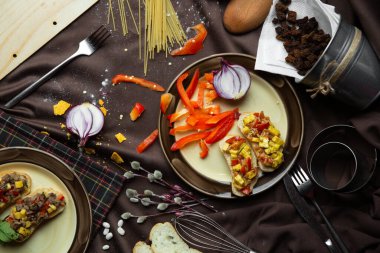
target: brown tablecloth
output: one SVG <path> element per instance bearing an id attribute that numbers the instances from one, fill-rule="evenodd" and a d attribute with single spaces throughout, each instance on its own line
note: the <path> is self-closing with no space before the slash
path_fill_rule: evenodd
<path id="1" fill-rule="evenodd" d="M 51 137 L 71 147 L 76 149 L 76 139 L 67 140 L 66 132 L 59 125 L 64 122 L 64 118 L 53 115 L 52 106 L 60 100 L 64 100 L 74 104 L 86 101 L 95 102 L 102 98 L 108 111 L 104 128 L 100 135 L 90 140 L 88 146 L 96 149 L 96 153 L 92 158 L 101 163 L 106 163 L 123 174 L 123 170 L 110 162 L 109 157 L 114 150 L 122 155 L 126 162 L 122 167 L 129 168 L 129 161 L 139 161 L 143 167 L 152 171 L 157 168 L 162 171 L 167 181 L 178 184 L 188 190 L 193 190 L 181 181 L 170 168 L 158 142 L 141 155 L 134 150 L 138 143 L 157 127 L 160 94 L 131 84 L 121 84 L 115 87 L 111 86 L 110 81 L 113 75 L 120 73 L 127 73 L 143 77 L 143 63 L 138 57 L 138 37 L 131 22 L 129 22 L 129 34 L 122 37 L 120 23 L 117 19 L 117 28 L 103 48 L 90 57 L 78 58 L 26 99 L 12 109 L 4 111 L 38 130 L 49 132 Z M 260 252 L 328 252 L 317 236 L 298 214 L 290 202 L 281 181 L 270 190 L 248 199 L 229 201 L 211 198 L 207 201 L 214 205 L 220 212 L 212 216 L 241 241 Z M 149 61 L 147 79 L 158 82 L 166 88 L 182 69 L 196 60 L 215 53 L 234 52 L 255 55 L 260 34 L 260 29 L 240 35 L 232 35 L 225 31 L 222 24 L 222 17 L 227 1 L 187 0 L 189 1 L 172 1 L 182 23 L 185 28 L 203 21 L 209 33 L 202 50 L 197 55 L 174 58 L 170 57 L 166 58 L 162 53 L 156 55 L 154 60 Z M 380 252 L 380 186 L 378 173 L 376 173 L 368 188 L 360 193 L 341 195 L 318 191 L 317 198 L 324 211 L 352 252 Z M 3 104 L 25 87 L 48 71 L 67 56 L 76 50 L 78 42 L 99 26 L 107 23 L 108 0 L 100 0 L 97 4 L 75 21 L 15 70 L 0 81 L 0 104 Z M 327 97 L 320 97 L 312 101 L 301 84 L 293 84 L 300 99 L 306 123 L 303 146 L 298 159 L 300 164 L 305 165 L 305 156 L 308 144 L 317 132 L 327 126 L 339 123 L 354 124 L 366 138 L 379 148 L 380 144 L 380 107 L 378 103 L 365 111 L 358 113 L 347 110 L 346 106 Z M 88 252 L 102 252 L 102 245 L 110 244 L 109 252 L 130 252 L 136 241 L 148 239 L 148 232 L 154 223 L 171 220 L 172 216 L 168 215 L 149 219 L 144 224 L 138 224 L 133 219 L 125 222 L 126 235 L 120 237 L 115 230 L 121 213 L 128 211 L 139 215 L 157 212 L 152 208 L 146 208 L 130 202 L 122 192 L 110 210 L 106 220 L 112 224 L 114 238 L 107 242 L 100 230 L 90 243 Z M 378 55 L 380 55 L 380 36 L 377 29 L 380 24 L 380 9 L 376 0 L 335 0 L 326 2 L 336 6 L 336 10 L 349 22 L 361 28 L 368 38 Z M 133 188 L 141 190 L 148 188 L 158 192 L 163 189 L 137 178 L 126 183 L 125 188 Z M 147 106 L 142 118 L 135 122 L 129 121 L 129 111 L 137 101 Z M 114 136 L 117 132 L 124 132 L 128 140 L 121 144 L 117 143 Z M 130 1 L 132 8 L 137 16 L 137 1 Z M 117 2 L 114 1 L 114 11 L 117 15 Z M 107 28 L 112 29 L 112 25 L 108 23 Z M 210 212 L 206 208 L 202 212 Z"/>

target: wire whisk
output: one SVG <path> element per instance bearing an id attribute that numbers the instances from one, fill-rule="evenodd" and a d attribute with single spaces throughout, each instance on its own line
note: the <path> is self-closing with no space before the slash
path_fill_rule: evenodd
<path id="1" fill-rule="evenodd" d="M 235 238 L 229 233 L 220 225 L 216 222 L 207 216 L 198 212 L 184 211 L 173 220 L 174 226 L 177 232 L 183 240 L 190 244 L 199 248 L 220 252 L 241 253 L 257 253 L 243 244 Z"/>

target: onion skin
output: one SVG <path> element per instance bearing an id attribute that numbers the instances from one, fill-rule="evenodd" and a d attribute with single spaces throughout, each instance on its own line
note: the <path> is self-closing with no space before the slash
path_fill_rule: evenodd
<path id="1" fill-rule="evenodd" d="M 72 107 L 68 113 L 66 117 L 66 125 L 68 130 L 72 133 L 79 136 L 80 140 L 78 147 L 84 147 L 89 137 L 98 134 L 101 130 L 104 124 L 104 116 L 99 108 L 87 102 L 85 103 Z"/>
<path id="2" fill-rule="evenodd" d="M 246 94 L 250 87 L 251 81 L 250 75 L 248 71 L 242 66 L 235 64 L 230 64 L 225 60 L 221 60 L 221 70 L 214 72 L 214 86 L 216 91 L 221 98 L 228 99 L 237 100 L 241 98 Z"/>

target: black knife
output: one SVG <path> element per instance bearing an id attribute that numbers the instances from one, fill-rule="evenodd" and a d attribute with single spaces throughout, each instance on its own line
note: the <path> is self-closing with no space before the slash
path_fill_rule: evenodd
<path id="1" fill-rule="evenodd" d="M 338 253 L 340 252 L 333 241 L 316 218 L 311 208 L 295 187 L 289 175 L 285 175 L 283 181 L 291 201 L 300 215 L 309 225 L 314 231 L 321 239 L 325 245 L 326 245 L 330 252 L 334 253 Z"/>

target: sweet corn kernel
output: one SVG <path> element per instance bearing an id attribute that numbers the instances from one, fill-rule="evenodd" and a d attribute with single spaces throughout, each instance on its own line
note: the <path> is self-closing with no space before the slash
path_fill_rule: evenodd
<path id="1" fill-rule="evenodd" d="M 15 212 L 14 214 L 14 218 L 18 220 L 22 218 L 21 213 L 19 212 Z"/>
<path id="2" fill-rule="evenodd" d="M 17 232 L 22 235 L 26 236 L 27 234 L 26 228 L 22 227 L 20 227 Z"/>
<path id="3" fill-rule="evenodd" d="M 26 209 L 23 208 L 20 212 L 21 215 L 24 216 L 26 215 Z"/>
<path id="4" fill-rule="evenodd" d="M 11 189 L 11 184 L 9 183 L 6 184 L 6 189 L 9 190 Z"/>
<path id="5" fill-rule="evenodd" d="M 31 226 L 31 222 L 30 221 L 26 221 L 25 223 L 25 227 L 28 228 Z"/>
<path id="6" fill-rule="evenodd" d="M 243 123 L 246 125 L 253 121 L 255 118 L 255 116 L 251 114 L 247 116 L 243 119 Z"/>
<path id="7" fill-rule="evenodd" d="M 54 212 L 57 208 L 55 205 L 51 204 L 49 206 Z"/>
<path id="8" fill-rule="evenodd" d="M 245 175 L 245 177 L 249 179 L 253 179 L 256 175 L 256 172 L 253 170 L 248 171 Z"/>
<path id="9" fill-rule="evenodd" d="M 233 166 L 232 167 L 233 171 L 235 171 L 239 172 L 240 171 L 242 166 L 240 165 L 242 164 L 237 164 Z"/>
<path id="10" fill-rule="evenodd" d="M 271 124 L 268 128 L 268 131 L 272 134 L 276 136 L 279 136 L 280 134 L 279 130 L 277 129 L 272 125 Z"/>
<path id="11" fill-rule="evenodd" d="M 234 177 L 234 181 L 236 184 L 241 186 L 244 185 L 244 181 L 243 177 L 239 174 L 238 174 Z"/>
<path id="12" fill-rule="evenodd" d="M 15 181 L 15 187 L 18 188 L 22 188 L 23 186 L 23 181 L 19 180 L 20 181 Z"/>
<path id="13" fill-rule="evenodd" d="M 243 134 L 248 134 L 250 132 L 250 128 L 248 126 L 244 126 L 242 130 Z"/>

